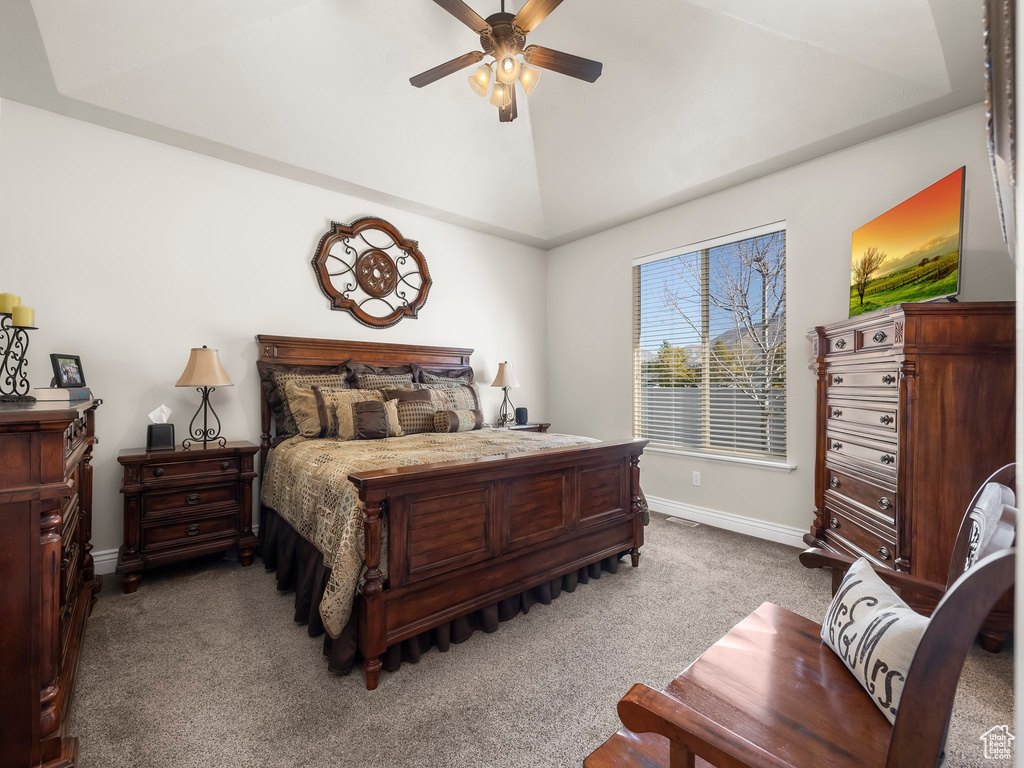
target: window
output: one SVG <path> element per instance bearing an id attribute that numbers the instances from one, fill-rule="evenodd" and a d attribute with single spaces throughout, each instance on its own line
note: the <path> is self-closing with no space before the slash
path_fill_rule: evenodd
<path id="1" fill-rule="evenodd" d="M 634 261 L 634 433 L 660 446 L 702 453 L 780 461 L 786 459 L 785 389 L 785 223 L 777 223 Z"/>

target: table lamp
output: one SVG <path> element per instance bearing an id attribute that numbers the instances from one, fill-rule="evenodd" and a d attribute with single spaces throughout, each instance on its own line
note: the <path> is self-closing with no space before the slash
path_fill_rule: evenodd
<path id="1" fill-rule="evenodd" d="M 180 387 L 195 387 L 202 395 L 201 405 L 189 424 L 189 437 L 182 441 L 182 447 L 187 449 L 196 443 L 201 443 L 204 449 L 209 442 L 215 442 L 221 447 L 226 446 L 226 439 L 220 435 L 221 426 L 219 418 L 210 404 L 209 395 L 218 386 L 232 386 L 229 376 L 219 361 L 217 350 L 204 347 L 193 348 L 185 369 L 175 386 Z M 202 423 L 201 429 L 197 423 L 201 413 Z M 212 415 L 213 425 L 209 424 Z"/>
<path id="2" fill-rule="evenodd" d="M 504 396 L 500 411 L 497 425 L 502 427 L 510 425 L 514 422 L 514 408 L 509 397 L 509 389 L 513 387 L 518 387 L 519 384 L 514 375 L 511 364 L 506 361 L 499 364 L 497 374 L 491 386 L 494 387 L 502 387 Z"/>

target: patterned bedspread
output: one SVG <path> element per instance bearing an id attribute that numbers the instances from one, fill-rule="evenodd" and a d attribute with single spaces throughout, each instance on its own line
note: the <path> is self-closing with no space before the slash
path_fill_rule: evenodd
<path id="1" fill-rule="evenodd" d="M 353 440 L 290 438 L 273 449 L 269 456 L 262 483 L 262 503 L 272 508 L 322 553 L 325 565 L 333 570 L 320 606 L 324 627 L 333 638 L 339 636 L 349 618 L 364 568 L 363 506 L 348 476 L 354 472 L 511 454 L 597 442 L 591 438 L 484 428 L 478 431 L 445 434 L 428 433 L 376 440 Z M 387 574 L 387 516 L 382 519 L 382 573 Z"/>

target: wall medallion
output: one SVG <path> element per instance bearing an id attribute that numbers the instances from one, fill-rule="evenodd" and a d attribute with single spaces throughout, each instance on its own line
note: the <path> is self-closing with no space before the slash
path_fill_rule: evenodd
<path id="1" fill-rule="evenodd" d="M 349 311 L 358 321 L 370 327 L 383 328 L 390 327 L 405 317 L 415 318 L 425 302 L 432 283 L 425 258 L 419 250 L 417 241 L 407 240 L 393 225 L 379 218 L 364 217 L 347 226 L 335 221 L 321 239 L 312 263 L 322 290 L 331 301 L 331 309 Z"/>

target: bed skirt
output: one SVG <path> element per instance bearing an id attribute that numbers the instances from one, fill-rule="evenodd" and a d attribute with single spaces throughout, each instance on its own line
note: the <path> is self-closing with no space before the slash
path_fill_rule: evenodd
<path id="1" fill-rule="evenodd" d="M 319 613 L 319 605 L 332 570 L 324 566 L 322 554 L 273 510 L 263 506 L 259 536 L 261 553 L 267 570 L 276 570 L 278 591 L 295 591 L 295 622 L 307 625 L 309 637 L 324 635 L 324 655 L 328 656 L 328 670 L 338 674 L 347 674 L 363 660 L 358 651 L 358 610 L 354 610 L 338 639 L 327 635 Z M 396 671 L 403 662 L 417 663 L 423 653 L 436 646 L 442 652 L 447 651 L 451 644 L 466 641 L 476 629 L 494 633 L 501 622 L 512 618 L 521 612 L 525 614 L 537 603 L 548 605 L 563 592 L 573 592 L 578 584 L 600 578 L 602 570 L 616 573 L 624 552 L 617 556 L 607 557 L 525 591 L 388 647 L 382 659 L 384 670 Z"/>

